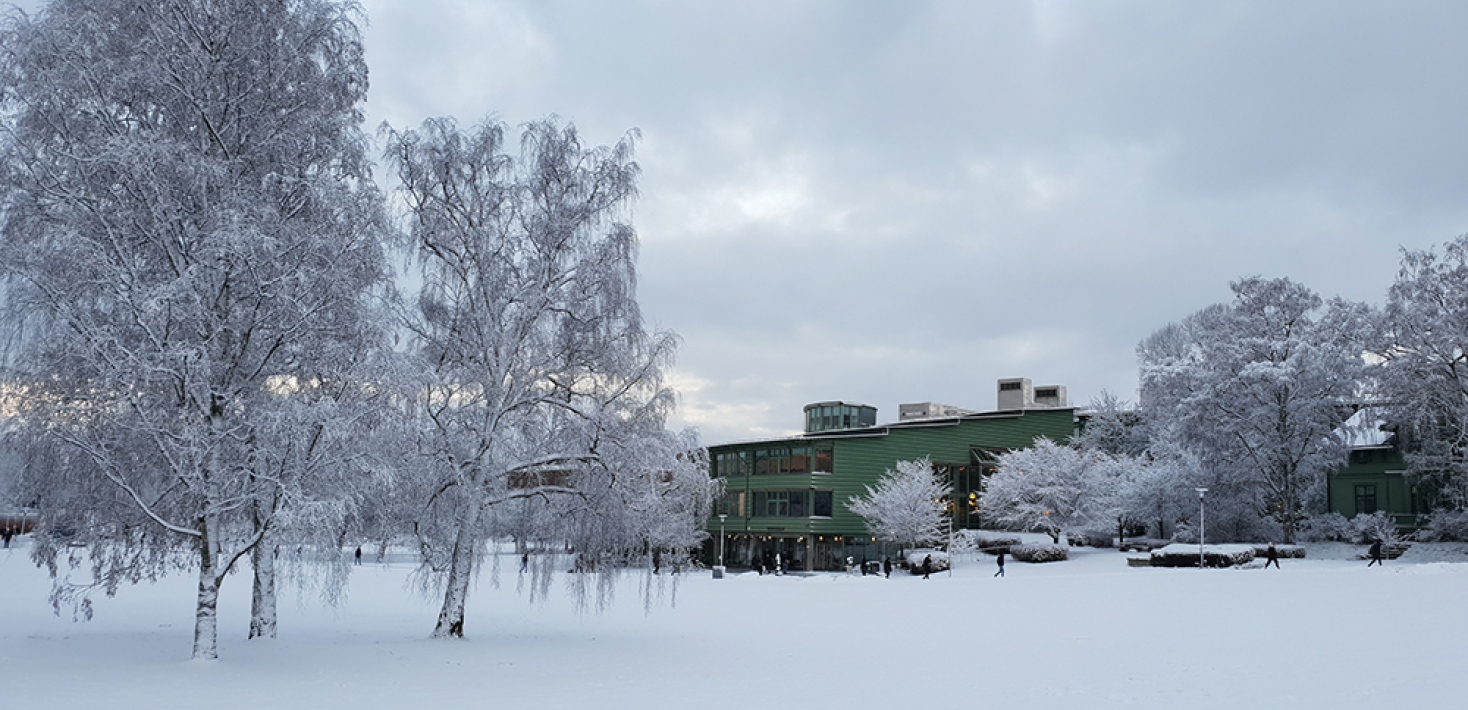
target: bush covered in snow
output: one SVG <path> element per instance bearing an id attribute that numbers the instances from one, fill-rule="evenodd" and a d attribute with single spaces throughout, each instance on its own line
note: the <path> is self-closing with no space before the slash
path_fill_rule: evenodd
<path id="1" fill-rule="evenodd" d="M 1339 513 L 1331 512 L 1312 516 L 1301 523 L 1298 538 L 1310 542 L 1342 542 L 1351 541 L 1353 536 L 1350 521 Z"/>
<path id="2" fill-rule="evenodd" d="M 922 574 L 923 560 L 931 555 L 931 572 L 945 571 L 950 567 L 949 555 L 944 551 L 929 549 L 919 549 L 907 552 L 906 559 L 909 570 L 914 574 Z"/>
<path id="3" fill-rule="evenodd" d="M 1112 531 L 1108 530 L 1089 530 L 1070 534 L 1066 537 L 1071 546 L 1084 546 L 1100 548 L 1115 548 L 1116 540 Z"/>
<path id="4" fill-rule="evenodd" d="M 1203 546 L 1206 567 L 1228 567 L 1245 564 L 1255 559 L 1254 549 L 1251 545 L 1226 544 Z M 1199 567 L 1199 546 L 1194 544 L 1179 543 L 1166 546 L 1151 552 L 1151 567 Z"/>
<path id="5" fill-rule="evenodd" d="M 1468 511 L 1452 511 L 1440 509 L 1432 514 L 1428 520 L 1426 526 L 1417 531 L 1417 539 L 1424 541 L 1443 542 L 1468 541 Z"/>
<path id="6" fill-rule="evenodd" d="M 1371 514 L 1361 514 L 1349 519 L 1338 513 L 1330 513 L 1314 516 L 1305 522 L 1301 530 L 1301 538 L 1309 541 L 1347 542 L 1355 544 L 1368 544 L 1376 540 L 1391 542 L 1399 540 L 1398 528 L 1393 518 L 1381 510 Z M 1424 535 L 1433 535 L 1428 532 Z"/>
<path id="7" fill-rule="evenodd" d="M 1008 554 L 1013 548 L 1023 544 L 1022 540 L 1016 536 L 980 535 L 975 536 L 976 550 L 991 555 L 996 555 L 1003 551 Z"/>
<path id="8" fill-rule="evenodd" d="M 1304 547 L 1299 545 L 1275 545 L 1277 557 L 1281 559 L 1304 559 L 1306 556 L 1306 551 Z M 1253 545 L 1254 557 L 1262 559 L 1267 557 L 1268 544 L 1257 544 Z M 1196 564 L 1196 553 L 1193 558 Z"/>
<path id="9" fill-rule="evenodd" d="M 1068 560 L 1069 547 L 1063 545 L 1047 544 L 1035 544 L 1016 545 L 1010 547 L 1010 554 L 1015 560 L 1024 562 L 1039 563 Z"/>

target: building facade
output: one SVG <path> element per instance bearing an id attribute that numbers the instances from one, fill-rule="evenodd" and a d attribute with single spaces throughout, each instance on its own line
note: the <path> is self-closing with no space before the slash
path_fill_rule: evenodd
<path id="1" fill-rule="evenodd" d="M 841 570 L 846 558 L 879 560 L 898 551 L 871 536 L 863 519 L 847 510 L 847 500 L 861 495 L 899 461 L 929 458 L 936 470 L 948 476 L 955 492 L 949 503 L 955 528 L 980 527 L 978 501 L 985 479 L 993 473 L 998 454 L 1032 445 L 1040 436 L 1064 443 L 1076 432 L 1076 411 L 1065 404 L 1063 387 L 1030 388 L 1028 380 L 1001 380 L 999 402 L 1019 406 L 980 413 L 933 403 L 901 406 L 899 422 L 878 425 L 874 407 L 846 402 L 820 402 L 805 407 L 805 432 L 791 437 L 710 446 L 711 474 L 723 480 L 725 492 L 707 526 L 711 535 L 703 553 L 708 564 L 718 564 L 721 534 L 724 565 L 749 568 L 762 559 L 796 570 Z M 1019 383 L 1020 397 L 1010 396 L 1017 389 L 1006 383 Z M 1038 391 L 1049 397 L 1038 402 L 1032 393 Z"/>
<path id="2" fill-rule="evenodd" d="M 1372 408 L 1363 408 L 1348 423 L 1348 430 L 1353 431 L 1348 459 L 1345 465 L 1329 473 L 1327 483 L 1328 509 L 1349 519 L 1358 515 L 1382 512 L 1389 516 L 1403 532 L 1415 531 L 1439 503 L 1436 487 L 1430 481 L 1408 478 L 1402 440 L 1394 430 L 1379 419 L 1372 419 L 1366 427 L 1361 421 L 1373 415 Z"/>

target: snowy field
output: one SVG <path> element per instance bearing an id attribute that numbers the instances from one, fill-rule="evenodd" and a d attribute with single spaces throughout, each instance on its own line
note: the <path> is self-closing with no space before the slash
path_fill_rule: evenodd
<path id="1" fill-rule="evenodd" d="M 510 559 L 505 560 L 497 589 L 486 575 L 471 597 L 464 641 L 428 641 L 437 606 L 407 588 L 408 565 L 365 564 L 355 572 L 347 602 L 335 611 L 288 595 L 282 601 L 279 641 L 246 641 L 249 575 L 235 574 L 223 588 L 219 662 L 190 662 L 192 581 L 182 575 L 98 601 L 95 621 L 78 624 L 50 613 L 45 575 L 28 561 L 23 539 L 18 549 L 0 551 L 0 701 L 13 708 L 447 708 L 880 707 L 945 706 L 958 701 L 1000 708 L 1262 708 L 1445 707 L 1460 701 L 1468 635 L 1468 558 L 1460 550 L 1419 546 L 1380 569 L 1350 558 L 1358 548 L 1312 546 L 1308 560 L 1283 560 L 1283 569 L 1130 569 L 1119 552 L 1077 549 L 1068 562 L 1038 565 L 1010 562 L 1007 578 L 994 579 L 992 558 L 963 558 L 955 572 L 922 579 L 894 572 L 893 579 L 839 575 L 683 577 L 676 590 L 665 578 L 650 610 L 638 596 L 644 578 L 625 576 L 610 610 L 578 614 L 570 594 L 557 587 L 545 604 L 529 604 Z"/>

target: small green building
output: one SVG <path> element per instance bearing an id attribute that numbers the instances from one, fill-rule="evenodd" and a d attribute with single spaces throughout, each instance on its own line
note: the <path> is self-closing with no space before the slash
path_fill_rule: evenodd
<path id="1" fill-rule="evenodd" d="M 1389 515 L 1403 532 L 1415 531 L 1437 503 L 1436 491 L 1429 483 L 1411 480 L 1406 475 L 1406 465 L 1399 436 L 1375 418 L 1362 427 L 1363 420 L 1371 416 L 1371 408 L 1362 408 L 1346 426 L 1354 432 L 1347 464 L 1328 474 L 1328 509 L 1349 519 L 1362 514 L 1368 515 L 1381 511 Z"/>
<path id="2" fill-rule="evenodd" d="M 999 380 L 998 410 L 980 413 L 933 403 L 901 404 L 898 422 L 878 425 L 875 407 L 847 402 L 821 402 L 805 406 L 805 433 L 792 437 L 709 446 L 712 475 L 723 480 L 726 490 L 707 526 L 711 536 L 704 550 L 705 561 L 716 565 L 723 535 L 723 562 L 730 567 L 749 567 L 762 558 L 772 564 L 777 556 L 791 570 L 833 570 L 843 568 L 848 556 L 857 562 L 881 559 L 898 551 L 869 535 L 864 520 L 847 510 L 846 501 L 861 495 L 899 461 L 929 457 L 935 469 L 948 475 L 955 491 L 951 506 L 955 528 L 979 528 L 978 499 L 987 476 L 992 474 L 999 453 L 1031 446 L 1038 437 L 1067 442 L 1076 430 L 1076 410 L 1066 405 L 1064 387 L 1032 387 L 1027 379 Z"/>

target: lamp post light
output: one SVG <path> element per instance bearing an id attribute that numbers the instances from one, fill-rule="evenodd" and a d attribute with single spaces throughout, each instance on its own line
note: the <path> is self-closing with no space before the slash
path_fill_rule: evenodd
<path id="1" fill-rule="evenodd" d="M 1200 563 L 1200 569 L 1205 568 L 1205 556 L 1204 547 L 1206 515 L 1205 498 L 1208 488 L 1204 487 L 1198 487 L 1195 489 L 1198 493 L 1200 508 L 1199 541 Z"/>

